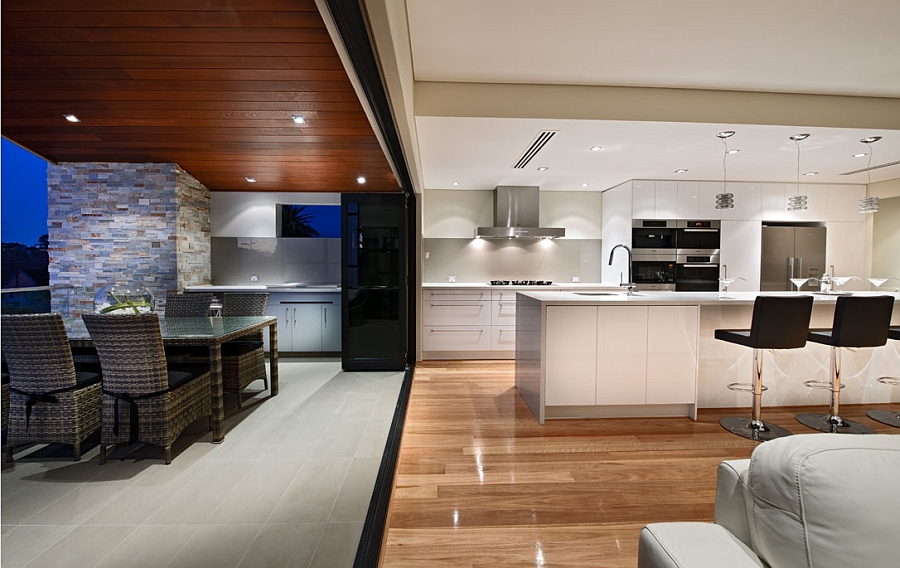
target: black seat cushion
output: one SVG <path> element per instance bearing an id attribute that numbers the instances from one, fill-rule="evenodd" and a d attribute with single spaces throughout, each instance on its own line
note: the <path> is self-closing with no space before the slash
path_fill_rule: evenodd
<path id="1" fill-rule="evenodd" d="M 833 324 L 831 330 L 813 330 L 808 335 L 809 341 L 836 347 L 875 347 L 885 345 L 888 339 L 894 300 L 893 296 L 844 296 L 836 299 Z"/>
<path id="2" fill-rule="evenodd" d="M 83 388 L 93 384 L 100 383 L 102 378 L 100 373 L 96 372 L 82 371 L 76 370 L 76 384 L 77 388 Z"/>
<path id="3" fill-rule="evenodd" d="M 732 330 L 716 329 L 713 336 L 717 339 L 750 347 L 754 347 L 752 344 L 750 334 L 750 330 Z"/>
<path id="4" fill-rule="evenodd" d="M 889 339 L 896 340 L 900 340 L 900 327 L 891 327 L 888 334 Z"/>
<path id="5" fill-rule="evenodd" d="M 208 372 L 210 367 L 199 365 L 181 365 L 177 366 L 169 367 L 168 372 L 168 387 L 172 390 L 184 385 L 196 377 Z"/>
<path id="6" fill-rule="evenodd" d="M 3 371 L 0 373 L 0 377 L 2 377 L 2 384 L 9 384 L 10 380 L 9 372 Z"/>
<path id="7" fill-rule="evenodd" d="M 222 356 L 237 356 L 245 354 L 260 348 L 264 345 L 262 341 L 246 340 L 235 340 L 227 342 L 222 345 Z"/>
<path id="8" fill-rule="evenodd" d="M 813 301 L 813 296 L 757 296 L 754 305 L 750 330 L 715 330 L 715 338 L 721 340 L 757 349 L 784 349 L 801 348 L 806 344 Z"/>

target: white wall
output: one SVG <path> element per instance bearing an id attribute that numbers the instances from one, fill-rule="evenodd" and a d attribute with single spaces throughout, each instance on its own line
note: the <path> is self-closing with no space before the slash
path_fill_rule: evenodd
<path id="1" fill-rule="evenodd" d="M 872 253 L 871 276 L 876 277 L 893 277 L 879 289 L 884 290 L 900 291 L 900 197 L 880 198 L 880 210 L 872 216 Z"/>
<path id="2" fill-rule="evenodd" d="M 211 237 L 276 237 L 275 203 L 292 204 L 340 204 L 341 197 L 339 193 L 218 192 L 212 191 L 210 202 L 210 221 Z"/>

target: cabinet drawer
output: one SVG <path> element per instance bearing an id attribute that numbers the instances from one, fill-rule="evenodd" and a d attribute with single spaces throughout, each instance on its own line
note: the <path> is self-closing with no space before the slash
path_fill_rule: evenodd
<path id="1" fill-rule="evenodd" d="M 498 326 L 492 327 L 491 340 L 491 350 L 498 351 L 514 351 L 516 347 L 516 328 L 513 326 Z"/>
<path id="2" fill-rule="evenodd" d="M 449 288 L 431 289 L 426 289 L 423 289 L 423 298 L 426 302 L 433 300 L 449 300 L 453 301 L 462 300 L 471 300 L 478 301 L 491 299 L 491 289 L 453 289 Z"/>
<path id="3" fill-rule="evenodd" d="M 516 299 L 517 291 L 513 290 L 497 290 L 495 289 L 491 291 L 492 293 L 492 300 L 497 301 L 501 301 L 515 303 Z"/>
<path id="4" fill-rule="evenodd" d="M 423 330 L 423 351 L 451 351 L 482 350 L 486 351 L 491 349 L 491 328 L 487 326 L 425 326 Z"/>
<path id="5" fill-rule="evenodd" d="M 445 325 L 491 325 L 491 301 L 487 300 L 479 301 L 456 301 L 448 299 L 430 299 L 423 302 L 423 324 L 428 326 Z"/>
<path id="6" fill-rule="evenodd" d="M 516 305 L 514 301 L 505 300 L 507 301 L 491 301 L 491 321 L 492 325 L 509 325 L 514 326 L 516 322 Z"/>

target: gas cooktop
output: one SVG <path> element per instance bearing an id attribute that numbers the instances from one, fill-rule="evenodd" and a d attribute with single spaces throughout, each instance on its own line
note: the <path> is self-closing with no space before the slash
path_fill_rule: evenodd
<path id="1" fill-rule="evenodd" d="M 491 285 L 508 285 L 531 286 L 548 286 L 552 284 L 552 281 L 534 280 L 517 280 L 513 281 L 509 280 L 490 280 Z"/>

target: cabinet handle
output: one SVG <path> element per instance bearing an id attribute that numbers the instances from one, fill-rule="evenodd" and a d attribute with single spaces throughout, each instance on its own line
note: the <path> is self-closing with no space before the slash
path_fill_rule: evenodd
<path id="1" fill-rule="evenodd" d="M 516 302 L 498 302 L 498 305 L 501 306 L 515 306 L 516 304 Z"/>
<path id="2" fill-rule="evenodd" d="M 478 308 L 484 307 L 480 304 L 439 304 L 431 303 L 430 306 L 435 307 L 480 307 Z"/>
<path id="3" fill-rule="evenodd" d="M 464 333 L 469 333 L 476 332 L 480 334 L 485 331 L 482 329 L 473 329 L 469 330 L 459 329 L 441 329 L 434 328 L 430 329 L 430 333 L 431 332 Z"/>

